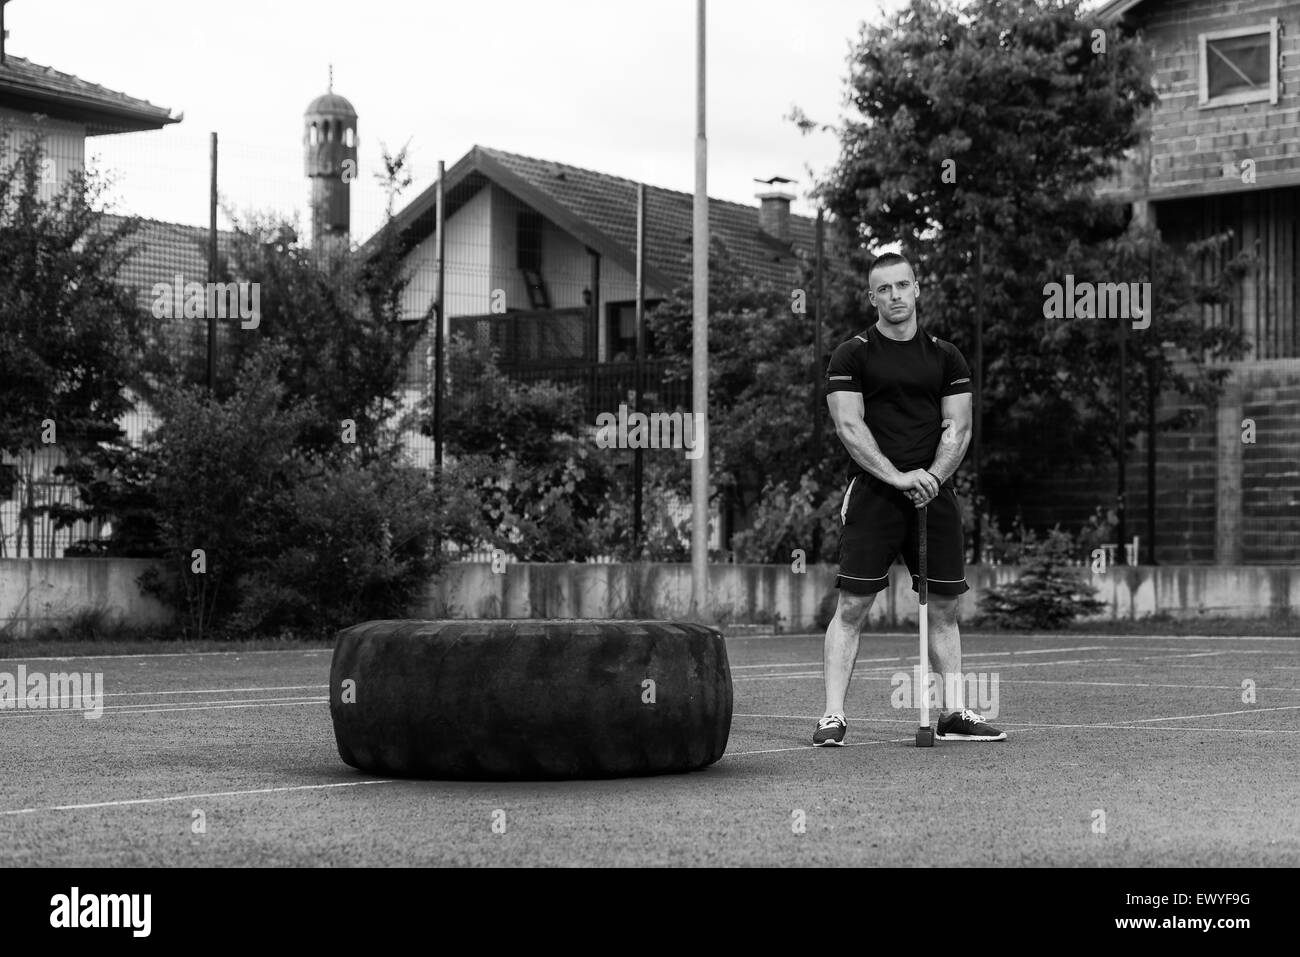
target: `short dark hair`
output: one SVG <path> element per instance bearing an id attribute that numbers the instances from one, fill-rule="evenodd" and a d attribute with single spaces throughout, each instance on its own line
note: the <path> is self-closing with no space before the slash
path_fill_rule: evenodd
<path id="1" fill-rule="evenodd" d="M 888 252 L 882 254 L 872 261 L 868 269 L 868 282 L 870 287 L 870 280 L 871 276 L 877 268 L 887 267 L 900 263 L 906 264 L 915 272 L 914 268 L 908 259 L 899 253 L 893 252 Z"/>

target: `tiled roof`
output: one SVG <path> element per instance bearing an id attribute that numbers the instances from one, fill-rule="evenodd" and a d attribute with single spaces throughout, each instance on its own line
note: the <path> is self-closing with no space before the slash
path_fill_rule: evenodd
<path id="1" fill-rule="evenodd" d="M 635 269 L 636 181 L 556 162 L 475 146 L 446 172 L 448 216 L 487 183 L 491 181 L 593 249 L 629 270 Z M 751 206 L 709 199 L 711 236 L 722 241 L 746 271 L 779 284 L 790 282 L 798 275 L 798 256 L 813 256 L 815 222 L 810 217 L 789 215 L 791 244 L 783 244 L 759 230 L 759 204 Z M 646 185 L 647 286 L 665 290 L 691 282 L 693 194 Z M 436 182 L 394 215 L 394 225 L 410 245 L 433 233 L 437 187 Z M 365 244 L 372 247 L 378 242 L 378 233 Z M 834 256 L 828 243 L 827 257 Z"/>
<path id="2" fill-rule="evenodd" d="M 158 129 L 168 124 L 179 122 L 181 117 L 173 117 L 168 109 L 59 71 L 7 54 L 0 71 L 0 105 L 24 112 L 40 112 L 55 118 L 85 123 L 87 136 Z"/>
<path id="3" fill-rule="evenodd" d="M 628 251 L 635 250 L 637 182 L 629 179 L 485 147 L 476 148 L 598 230 Z M 797 261 L 795 253 L 759 230 L 759 208 L 710 198 L 710 235 L 721 240 L 745 270 L 778 283 L 794 279 Z M 691 281 L 693 194 L 646 185 L 646 255 L 648 264 L 681 285 Z M 789 219 L 792 244 L 811 256 L 815 229 L 813 219 L 792 214 Z"/>
<path id="4" fill-rule="evenodd" d="M 119 272 L 118 279 L 125 285 L 136 290 L 138 302 L 147 308 L 154 300 L 151 291 L 155 283 L 174 283 L 178 273 L 185 282 L 207 280 L 208 228 L 143 219 L 139 229 L 128 238 L 127 246 L 135 250 Z M 218 230 L 218 252 L 221 257 L 229 256 L 233 240 L 232 232 Z M 104 230 L 112 230 L 126 217 L 107 214 L 102 221 Z"/>

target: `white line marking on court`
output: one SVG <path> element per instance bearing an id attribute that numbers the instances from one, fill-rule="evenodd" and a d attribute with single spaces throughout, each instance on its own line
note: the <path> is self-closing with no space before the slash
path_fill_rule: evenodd
<path id="1" fill-rule="evenodd" d="M 980 667 L 990 667 L 1008 668 L 1015 667 L 1048 667 L 1056 665 L 1089 664 L 1119 662 L 1125 660 L 1121 658 L 1101 658 L 1099 659 L 1078 659 L 1043 661 L 1027 662 L 982 662 Z"/>
<path id="2" fill-rule="evenodd" d="M 1133 719 L 1126 723 L 1060 724 L 1041 722 L 998 722 L 1003 728 L 1021 733 L 1041 729 L 1063 730 L 1070 729 L 1101 729 L 1147 731 L 1195 731 L 1232 734 L 1255 733 L 1267 734 L 1278 733 L 1300 734 L 1300 730 L 1289 729 L 1235 728 L 1208 728 L 1150 727 L 1149 722 L 1187 720 L 1195 718 L 1225 716 L 1261 711 L 1294 710 L 1300 706 L 1289 706 L 1277 708 L 1255 709 L 1211 714 L 1149 719 Z M 732 718 L 786 719 L 816 721 L 822 716 L 735 713 Z M 864 723 L 894 723 L 915 724 L 916 718 L 888 718 L 874 716 L 860 719 Z M 747 753 L 769 753 L 765 752 L 742 752 Z"/>
<path id="3" fill-rule="evenodd" d="M 396 779 L 380 779 L 324 784 L 291 786 L 244 790 L 176 795 L 166 797 L 133 799 L 79 804 L 0 810 L 0 816 L 7 816 L 36 813 L 42 811 L 78 810 L 138 805 L 211 798 L 292 792 L 298 791 L 399 783 Z"/>
<path id="4" fill-rule="evenodd" d="M 1018 726 L 1001 722 L 1005 728 L 1014 730 L 1019 734 L 1034 730 L 1038 727 L 1056 729 L 1089 729 L 1120 730 L 1154 732 L 1188 732 L 1238 734 L 1300 734 L 1300 730 L 1290 729 L 1235 728 L 1179 727 L 1168 726 L 1164 727 L 1153 727 L 1145 725 L 1118 725 L 1106 724 Z"/>
<path id="5" fill-rule="evenodd" d="M 786 663 L 776 662 L 760 664 L 736 665 L 731 666 L 732 670 L 774 667 L 800 667 L 823 666 L 823 661 L 810 661 L 806 662 L 796 662 Z M 902 656 L 894 656 L 864 659 L 860 658 L 856 659 L 856 663 L 889 662 L 901 660 Z"/>
<path id="6" fill-rule="evenodd" d="M 1060 661 L 1018 662 L 981 662 L 981 667 L 1010 668 L 1015 667 L 1043 667 L 1055 665 L 1106 663 L 1120 662 L 1125 660 L 1120 658 L 1108 658 L 1104 659 L 1072 659 Z M 822 677 L 822 672 L 778 672 L 762 675 L 745 675 L 733 676 L 733 681 L 750 680 L 770 680 L 786 678 L 801 678 Z M 890 673 L 888 668 L 881 669 L 876 668 L 857 673 L 861 676 Z M 899 658 L 894 660 L 912 669 L 918 659 L 906 658 Z"/>
<path id="7" fill-rule="evenodd" d="M 312 690 L 328 688 L 329 684 L 312 684 L 296 686 L 266 686 L 235 688 L 211 689 L 186 689 L 159 691 L 114 692 L 104 694 L 104 697 L 124 696 L 152 696 L 194 694 L 240 693 L 289 690 Z"/>
<path id="8" fill-rule="evenodd" d="M 332 654 L 332 649 L 309 648 L 303 649 L 257 650 L 228 651 L 144 653 L 33 657 L 17 656 L 10 658 L 0 658 L 0 661 L 26 662 L 35 661 L 64 661 L 98 659 L 130 659 L 205 656 L 233 656 L 283 654 L 303 654 L 314 655 L 323 653 Z"/>
<path id="9" fill-rule="evenodd" d="M 1075 653 L 1096 650 L 1116 650 L 1103 646 L 1071 646 L 1073 647 L 1039 649 L 1003 652 L 963 652 L 963 658 L 1052 654 L 1053 653 Z M 757 664 L 731 665 L 731 670 L 786 667 L 804 667 L 821 666 L 823 661 L 807 661 L 805 662 L 776 662 Z M 855 658 L 856 664 L 900 661 L 909 659 L 904 654 L 886 657 L 872 658 Z M 1136 648 L 1131 650 L 1148 650 L 1148 649 Z"/>
<path id="10" fill-rule="evenodd" d="M 1046 654 L 1061 652 L 1062 653 L 1075 653 L 1096 650 L 1115 650 L 1106 646 L 1078 646 L 1076 647 L 1057 647 L 1040 649 L 1011 651 L 963 652 L 963 658 L 970 657 L 986 657 L 1010 654 L 1011 656 Z"/>
<path id="11" fill-rule="evenodd" d="M 1288 667 L 1262 663 L 1213 663 L 1189 664 L 1170 663 L 1163 665 L 1158 664 L 1162 659 L 1157 659 L 1157 664 L 1137 662 L 1128 662 L 1116 664 L 1116 668 L 1141 668 L 1149 671 L 1152 667 L 1165 667 L 1171 669 L 1191 669 L 1203 673 L 1212 668 L 1218 670 L 1251 668 L 1253 670 L 1269 670 Z"/>
<path id="12" fill-rule="evenodd" d="M 749 675 L 733 676 L 733 682 L 737 681 L 752 680 L 770 680 L 794 678 L 822 678 L 822 672 L 808 672 L 804 673 L 782 673 L 766 675 Z"/>
<path id="13" fill-rule="evenodd" d="M 1136 719 L 1130 722 L 1116 722 L 1119 723 L 1145 723 L 1187 720 L 1198 718 L 1229 716 L 1264 712 L 1300 710 L 1300 704 L 1290 706 L 1280 706 L 1265 708 L 1253 708 L 1230 711 L 1182 716 Z"/>
<path id="14" fill-rule="evenodd" d="M 826 746 L 820 749 L 810 744 L 795 747 L 736 752 L 726 752 L 722 757 L 734 757 L 763 754 L 769 754 L 798 751 L 834 750 L 837 746 Z M 900 743 L 911 739 L 896 739 L 888 741 L 873 741 L 839 745 L 838 748 L 846 748 L 870 746 L 878 746 L 891 743 Z"/>
<path id="15" fill-rule="evenodd" d="M 325 703 L 329 701 L 328 697 L 314 698 L 270 699 L 191 706 L 164 706 L 143 708 L 127 705 L 109 706 L 104 709 L 105 714 L 118 715 L 192 711 L 237 709 L 255 707 L 277 707 Z M 0 712 L 0 717 L 11 718 L 44 715 L 71 715 L 84 716 L 84 709 L 62 708 L 60 709 L 32 709 L 16 710 L 6 709 Z"/>
<path id="16" fill-rule="evenodd" d="M 1179 684 L 1088 681 L 1068 679 L 1016 679 L 1014 684 L 1059 684 L 1088 686 L 1204 690 L 1215 690 L 1241 692 L 1241 685 L 1231 685 L 1215 686 Z M 1300 688 L 1283 688 L 1267 685 L 1267 691 L 1285 693 L 1300 693 Z M 1262 691 L 1265 686 L 1259 686 Z"/>
<path id="17" fill-rule="evenodd" d="M 1072 634 L 1031 632 L 1023 633 L 968 631 L 966 637 L 980 640 L 1050 641 L 1071 638 L 1077 640 L 1212 641 L 1277 641 L 1300 642 L 1300 636 L 1236 635 L 1164 635 L 1126 634 L 1104 634 L 1100 633 Z M 824 638 L 824 632 L 810 633 L 795 633 L 726 636 L 728 640 L 766 640 L 790 638 Z M 898 638 L 916 638 L 916 631 L 865 631 L 861 637 Z"/>

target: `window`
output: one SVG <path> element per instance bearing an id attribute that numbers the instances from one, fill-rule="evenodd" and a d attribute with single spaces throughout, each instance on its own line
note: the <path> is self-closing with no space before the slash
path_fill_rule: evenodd
<path id="1" fill-rule="evenodd" d="M 533 210 L 520 210 L 517 214 L 517 265 L 520 269 L 540 272 L 542 255 L 542 216 Z"/>
<path id="2" fill-rule="evenodd" d="M 1268 25 L 1215 32 L 1199 36 L 1199 69 L 1200 103 L 1203 107 L 1265 101 L 1276 104 L 1278 100 L 1278 22 L 1275 17 Z"/>
<path id="3" fill-rule="evenodd" d="M 606 303 L 607 324 L 606 329 L 607 354 L 610 361 L 630 361 L 636 358 L 635 300 Z M 647 358 L 654 354 L 654 335 L 648 327 L 645 332 L 646 340 Z M 661 301 L 647 299 L 645 310 L 647 315 Z"/>

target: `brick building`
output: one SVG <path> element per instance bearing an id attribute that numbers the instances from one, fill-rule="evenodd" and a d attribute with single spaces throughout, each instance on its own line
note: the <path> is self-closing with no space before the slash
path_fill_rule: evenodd
<path id="1" fill-rule="evenodd" d="M 1227 305 L 1203 309 L 1203 322 L 1239 328 L 1250 342 L 1248 354 L 1235 363 L 1217 406 L 1199 409 L 1199 421 L 1189 429 L 1156 436 L 1155 557 L 1158 563 L 1274 564 L 1300 562 L 1300 4 L 1278 0 L 1111 0 L 1096 12 L 1110 28 L 1141 32 L 1153 49 L 1154 83 L 1160 98 L 1150 113 L 1146 139 L 1117 179 L 1101 191 L 1108 198 L 1132 204 L 1135 220 L 1152 220 L 1166 240 L 1178 245 L 1232 230 L 1231 254 L 1246 248 L 1258 256 L 1258 266 Z M 1114 501 L 1115 467 L 1101 465 L 1055 490 L 1054 515 L 1080 521 L 1093 506 Z M 1148 535 L 1147 451 L 1142 440 L 1129 460 L 1126 479 L 1128 534 Z M 1030 496 L 1026 511 L 1048 507 Z M 1168 413 L 1173 399 L 1166 396 L 1160 412 Z"/>

